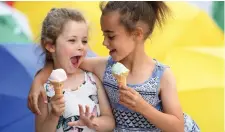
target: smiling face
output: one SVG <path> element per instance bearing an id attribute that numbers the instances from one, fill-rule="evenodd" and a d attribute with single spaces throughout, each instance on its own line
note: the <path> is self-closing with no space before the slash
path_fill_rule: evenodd
<path id="1" fill-rule="evenodd" d="M 88 46 L 88 28 L 86 23 L 84 22 L 78 22 L 70 20 L 67 22 L 66 22 L 61 33 L 56 40 L 56 44 L 57 45 L 53 46 L 52 54 L 55 68 L 62 68 L 67 72 L 65 73 L 70 74 L 74 73 L 81 63 L 86 55 Z"/>
<path id="2" fill-rule="evenodd" d="M 168 11 L 169 13 L 169 9 L 165 3 L 161 1 L 157 2 L 147 1 L 109 1 L 100 3 L 100 8 L 102 12 L 101 21 L 101 27 L 104 34 L 104 40 L 103 44 L 111 51 L 109 53 L 115 61 L 123 61 L 127 59 L 132 60 L 133 56 L 140 54 L 137 52 L 144 52 L 144 45 L 145 41 L 152 33 L 156 23 L 161 27 L 164 22 Z"/>
<path id="3" fill-rule="evenodd" d="M 126 30 L 124 26 L 120 23 L 120 15 L 116 10 L 115 12 L 111 12 L 101 16 L 101 27 L 104 35 L 104 39 L 103 44 L 108 50 L 109 48 L 109 53 L 112 57 L 114 61 L 120 61 L 127 57 L 132 51 L 134 51 L 136 44 L 134 40 L 134 36 Z"/>

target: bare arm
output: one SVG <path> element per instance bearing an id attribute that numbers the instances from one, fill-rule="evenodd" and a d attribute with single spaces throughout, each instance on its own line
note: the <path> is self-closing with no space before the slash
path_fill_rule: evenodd
<path id="1" fill-rule="evenodd" d="M 98 95 L 99 103 L 101 114 L 101 116 L 94 119 L 95 124 L 97 124 L 97 127 L 95 129 L 98 131 L 106 132 L 109 131 L 113 131 L 113 130 L 115 126 L 115 122 L 112 112 L 108 99 L 108 98 L 102 85 L 98 78 L 95 76 L 94 75 L 97 84 L 98 90 Z"/>
<path id="2" fill-rule="evenodd" d="M 38 105 L 40 110 L 42 114 L 40 115 L 35 115 L 35 126 L 36 132 L 54 132 L 56 131 L 56 127 L 59 119 L 60 118 L 54 115 L 50 112 L 49 112 L 48 108 L 48 104 L 46 104 L 44 103 L 42 98 L 39 98 Z"/>
<path id="3" fill-rule="evenodd" d="M 47 80 L 50 75 L 53 68 L 52 63 L 47 63 L 49 64 L 46 64 L 44 68 L 37 73 L 32 83 L 28 97 L 28 106 L 31 111 L 36 114 L 39 114 L 40 116 L 41 113 L 38 107 L 38 99 L 39 95 L 43 95 L 42 96 L 44 100 L 42 101 L 46 102 L 47 101 L 45 93 L 45 91 L 43 91 L 43 85 Z"/>
<path id="4" fill-rule="evenodd" d="M 34 84 L 36 83 L 37 84 L 40 84 L 42 87 L 43 85 L 47 80 L 51 73 L 53 69 L 53 64 L 50 62 L 49 62 L 43 67 L 44 68 L 40 70 L 36 75 L 32 84 L 32 86 L 38 86 Z M 34 87 L 30 87 L 32 88 Z"/>
<path id="5" fill-rule="evenodd" d="M 94 73 L 102 82 L 103 77 L 107 62 L 107 58 L 99 57 L 93 57 L 91 58 L 85 58 L 81 65 L 80 66 L 81 69 Z"/>
<path id="6" fill-rule="evenodd" d="M 183 114 L 179 101 L 177 93 L 175 79 L 170 69 L 166 69 L 162 77 L 160 85 L 161 94 L 161 98 L 163 107 L 163 113 L 157 110 L 153 107 L 145 102 L 145 107 L 144 107 L 142 112 L 140 113 L 144 116 L 152 123 L 164 131 L 169 132 L 183 132 L 184 130 L 184 123 Z"/>

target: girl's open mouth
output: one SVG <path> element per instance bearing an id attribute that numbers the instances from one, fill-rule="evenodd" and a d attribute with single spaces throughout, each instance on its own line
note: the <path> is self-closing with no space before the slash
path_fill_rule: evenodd
<path id="1" fill-rule="evenodd" d="M 72 65 L 77 68 L 80 60 L 81 56 L 74 56 L 70 58 Z"/>
<path id="2" fill-rule="evenodd" d="M 114 50 L 110 50 L 109 54 L 111 55 L 116 52 L 116 49 L 112 49 Z"/>

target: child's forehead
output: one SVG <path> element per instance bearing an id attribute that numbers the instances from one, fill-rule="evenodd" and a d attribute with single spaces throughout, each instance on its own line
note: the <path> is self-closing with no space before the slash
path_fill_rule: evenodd
<path id="1" fill-rule="evenodd" d="M 112 12 L 110 12 L 105 14 L 101 16 L 101 23 L 102 29 L 106 29 L 105 28 L 108 30 L 118 28 L 121 26 L 120 21 L 120 14 L 118 12 L 114 11 Z"/>
<path id="2" fill-rule="evenodd" d="M 75 28 L 82 28 L 86 29 L 87 28 L 87 24 L 84 22 L 80 22 L 72 20 L 70 20 L 66 22 L 63 27 L 68 30 L 68 29 Z"/>
<path id="3" fill-rule="evenodd" d="M 71 34 L 74 33 L 83 33 L 87 34 L 88 30 L 88 27 L 86 23 L 84 22 L 69 21 L 66 23 L 65 24 L 62 30 L 62 33 L 70 34 L 71 32 Z"/>
<path id="4" fill-rule="evenodd" d="M 101 19 L 103 22 L 108 20 L 109 21 L 113 22 L 114 23 L 118 23 L 119 19 L 120 21 L 120 16 L 121 16 L 119 12 L 117 11 L 110 11 L 112 12 L 105 13 L 105 14 L 101 16 Z"/>

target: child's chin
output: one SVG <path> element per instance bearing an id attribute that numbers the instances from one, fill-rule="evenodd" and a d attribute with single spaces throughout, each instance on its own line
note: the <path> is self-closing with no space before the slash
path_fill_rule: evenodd
<path id="1" fill-rule="evenodd" d="M 71 67 L 67 69 L 67 73 L 70 74 L 74 74 L 77 70 L 79 68 L 73 67 Z"/>
<path id="2" fill-rule="evenodd" d="M 118 62 L 122 60 L 120 57 L 116 56 L 111 56 L 113 60 L 113 61 Z"/>

